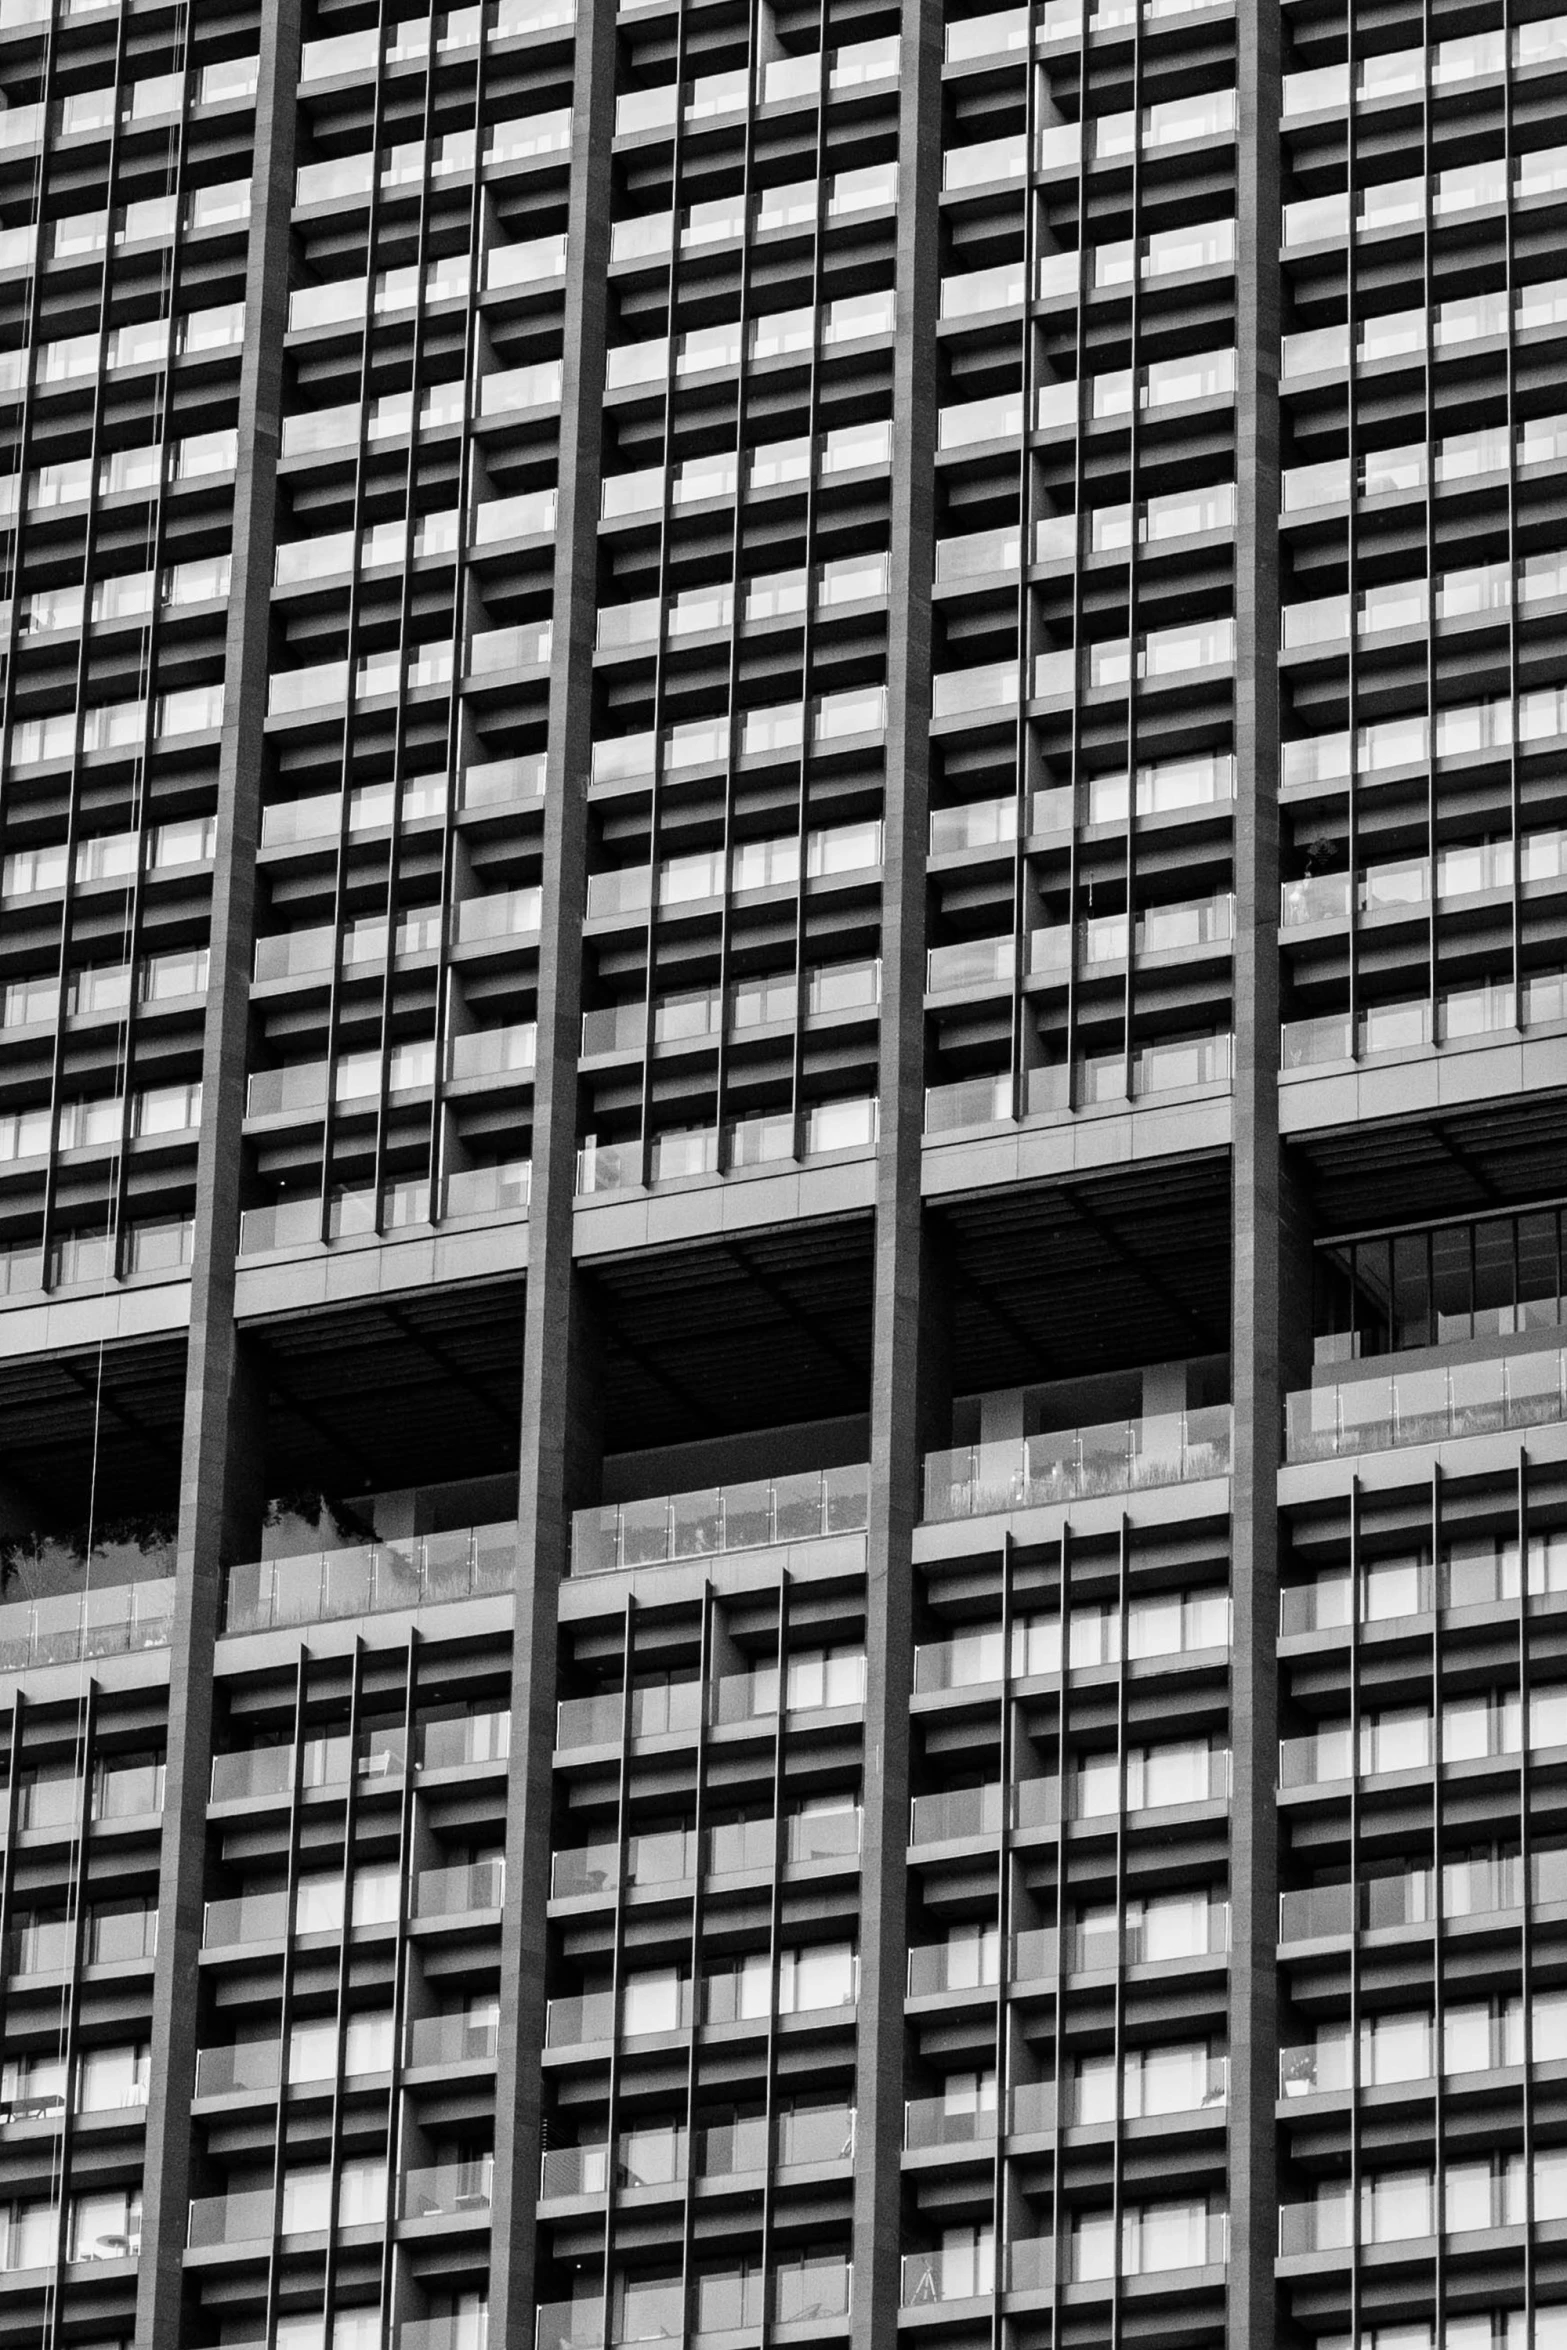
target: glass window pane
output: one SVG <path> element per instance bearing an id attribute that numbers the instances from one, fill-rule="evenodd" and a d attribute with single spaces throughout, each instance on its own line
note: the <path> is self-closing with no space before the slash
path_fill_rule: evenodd
<path id="1" fill-rule="evenodd" d="M 1414 1234 L 1395 1239 L 1393 1257 L 1394 1299 L 1394 1342 L 1397 1349 L 1417 1348 L 1431 1343 L 1429 1277 L 1426 1234 Z"/>
<path id="2" fill-rule="evenodd" d="M 1457 1227 L 1435 1232 L 1433 1239 L 1433 1285 L 1437 1343 L 1448 1343 L 1470 1337 L 1472 1328 L 1472 1303 L 1469 1227 Z"/>
<path id="3" fill-rule="evenodd" d="M 1473 1302 L 1475 1336 L 1491 1336 L 1511 1333 L 1515 1326 L 1514 1224 L 1511 1219 L 1500 1219 L 1474 1227 Z"/>

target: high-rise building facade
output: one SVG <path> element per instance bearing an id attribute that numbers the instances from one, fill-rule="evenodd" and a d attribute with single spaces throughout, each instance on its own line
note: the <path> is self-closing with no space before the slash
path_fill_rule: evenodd
<path id="1" fill-rule="evenodd" d="M 1567 2315 L 1567 17 L 1528 0 L 466 0 L 0 0 L 0 2329 L 0 2350 L 893 2350 L 1565 2350 Z"/>

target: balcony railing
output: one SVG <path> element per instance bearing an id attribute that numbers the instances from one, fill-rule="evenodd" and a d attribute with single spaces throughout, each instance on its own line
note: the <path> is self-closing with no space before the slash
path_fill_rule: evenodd
<path id="1" fill-rule="evenodd" d="M 0 1607 L 0 1672 L 17 1672 L 41 1665 L 78 1662 L 168 1645 L 171 1637 L 176 1587 L 173 1577 L 161 1577 L 87 1593 L 59 1595 Z"/>
<path id="2" fill-rule="evenodd" d="M 993 2143 L 997 2133 L 997 2109 L 993 2100 L 987 2107 L 976 2103 L 965 2106 L 949 2104 L 945 2096 L 905 2101 L 904 2151 L 923 2151 L 938 2147 L 970 2146 Z"/>
<path id="3" fill-rule="evenodd" d="M 1279 1941 L 1284 1944 L 1345 1936 L 1356 1930 L 1399 1928 L 1429 1922 L 1432 1916 L 1433 1882 L 1430 1870 L 1419 1870 L 1367 1880 L 1287 1890 L 1280 1895 Z"/>
<path id="4" fill-rule="evenodd" d="M 288 1931 L 289 1901 L 285 1891 L 272 1891 L 207 1901 L 204 1913 L 203 1949 L 238 1947 L 285 1937 Z"/>
<path id="5" fill-rule="evenodd" d="M 420 1871 L 415 1879 L 412 1915 L 419 1920 L 500 1912 L 504 1891 L 504 1859 L 499 1858 Z"/>
<path id="6" fill-rule="evenodd" d="M 392 1610 L 412 1610 L 514 1589 L 517 1529 L 506 1521 L 393 1542 L 367 1543 L 234 1566 L 228 1570 L 224 1630 L 229 1635 L 357 1617 Z"/>
<path id="7" fill-rule="evenodd" d="M 511 1748 L 511 1717 L 509 1708 L 425 1723 L 418 1762 L 424 1771 L 462 1767 L 508 1759 Z"/>
<path id="8" fill-rule="evenodd" d="M 925 1520 L 941 1522 L 1226 1475 L 1230 1466 L 1231 1406 L 1221 1405 L 1155 1419 L 1135 1419 L 928 1454 L 925 1463 Z"/>
<path id="9" fill-rule="evenodd" d="M 199 2050 L 196 2058 L 195 2095 L 199 2099 L 276 2089 L 280 2076 L 280 2042 L 270 2039 L 244 2041 Z"/>
<path id="10" fill-rule="evenodd" d="M 274 2196 L 271 2188 L 193 2199 L 190 2205 L 187 2244 L 192 2249 L 211 2249 L 269 2241 L 274 2234 Z"/>
<path id="11" fill-rule="evenodd" d="M 462 2014 L 432 2016 L 415 2019 L 410 2028 L 407 2061 L 410 2068 L 434 2068 L 495 2061 L 498 2044 L 498 2020 Z"/>
<path id="12" fill-rule="evenodd" d="M 1000 1783 L 941 1791 L 912 1798 L 908 1844 L 913 1847 L 955 1839 L 974 1839 L 999 1835 L 1005 1814 L 1007 1824 L 1015 1829 L 1058 1824 L 1060 1816 L 1059 1781 L 1051 1776 L 1022 1780 L 1004 1793 Z"/>
<path id="13" fill-rule="evenodd" d="M 573 1517 L 572 1574 L 583 1575 L 672 1562 L 865 1530 L 867 1521 L 869 1470 L 858 1466 L 810 1472 L 577 1511 Z"/>
<path id="14" fill-rule="evenodd" d="M 600 2143 L 547 2149 L 542 2157 L 540 2200 L 582 2195 L 602 2196 L 607 2190 L 609 2164 L 607 2145 Z"/>
<path id="15" fill-rule="evenodd" d="M 1558 1422 L 1567 1417 L 1567 1349 L 1553 1349 L 1492 1360 L 1410 1370 L 1302 1390 L 1287 1398 L 1287 1458 L 1292 1464 Z"/>
<path id="16" fill-rule="evenodd" d="M 995 1986 L 999 1981 L 1000 1947 L 997 1931 L 992 1928 L 958 1940 L 911 1947 L 908 1952 L 907 1994 L 910 1998 L 979 1990 Z"/>
<path id="17" fill-rule="evenodd" d="M 404 2220 L 451 2219 L 482 2219 L 487 2223 L 491 2205 L 493 2158 L 486 2154 L 471 2159 L 411 2169 L 403 2179 L 399 2213 Z"/>

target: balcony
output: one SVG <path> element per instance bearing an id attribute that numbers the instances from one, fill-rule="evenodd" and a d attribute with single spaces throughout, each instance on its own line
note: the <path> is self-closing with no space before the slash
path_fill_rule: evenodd
<path id="1" fill-rule="evenodd" d="M 223 1630 L 229 1636 L 351 1618 L 395 1610 L 411 1610 L 512 1591 L 515 1579 L 516 1529 L 506 1521 L 388 1543 L 370 1543 L 230 1567 L 228 1573 Z"/>
<path id="2" fill-rule="evenodd" d="M 281 2044 L 274 2039 L 256 2039 L 199 2050 L 197 2054 L 194 2093 L 197 2100 L 232 2096 L 249 2092 L 268 2092 L 278 2088 L 281 2070 Z"/>
<path id="3" fill-rule="evenodd" d="M 925 1522 L 938 1523 L 1228 1475 L 1230 1463 L 1231 1406 L 1225 1405 L 1158 1418 L 1129 1420 L 934 1453 L 925 1457 Z"/>
<path id="4" fill-rule="evenodd" d="M 907 1997 L 914 1998 L 974 1991 L 996 1986 L 999 1980 L 1000 1950 L 998 1931 L 992 1926 L 969 1933 L 961 1932 L 944 1942 L 913 1946 L 908 1950 Z M 1050 1947 L 1039 1952 L 1040 1959 L 1053 1958 L 1055 1936 L 1049 1934 L 1041 1938 Z"/>
<path id="5" fill-rule="evenodd" d="M 1026 1779 L 1004 1792 L 999 1783 L 941 1791 L 911 1799 L 909 1843 L 911 1849 L 942 1842 L 998 1837 L 1004 1820 L 1014 1829 L 1058 1824 L 1060 1816 L 1059 1783 L 1055 1778 Z"/>
<path id="6" fill-rule="evenodd" d="M 239 1948 L 286 1938 L 289 1927 L 289 1905 L 287 1893 L 279 1890 L 211 1900 L 205 1904 L 202 1943 L 203 1950 Z"/>
<path id="7" fill-rule="evenodd" d="M 423 1728 L 418 1764 L 423 1771 L 444 1770 L 506 1760 L 511 1752 L 511 1716 L 509 1708 L 429 1722 Z"/>
<path id="8" fill-rule="evenodd" d="M 411 2169 L 404 2178 L 399 2203 L 400 2216 L 405 2222 L 444 2219 L 488 2222 L 491 2205 L 493 2158 L 487 2153 L 472 2158 Z"/>
<path id="9" fill-rule="evenodd" d="M 494 2064 L 498 2046 L 498 2020 L 464 2013 L 416 2018 L 410 2027 L 407 2058 L 409 2068 L 441 2069 L 471 2064 Z"/>
<path id="10" fill-rule="evenodd" d="M 997 2113 L 992 2086 L 992 2100 L 987 2106 L 975 2100 L 969 2103 L 951 2102 L 944 2096 L 906 2101 L 903 2145 L 907 2153 L 939 2148 L 993 2144 L 997 2134 Z"/>
<path id="11" fill-rule="evenodd" d="M 187 2243 L 190 2250 L 214 2250 L 269 2243 L 274 2233 L 275 2196 L 271 2188 L 193 2199 L 189 2208 Z"/>
<path id="12" fill-rule="evenodd" d="M 1286 1410 L 1286 1459 L 1293 1464 L 1561 1422 L 1567 1415 L 1567 1349 L 1549 1349 L 1492 1360 L 1416 1369 L 1315 1387 L 1288 1396 Z"/>
<path id="13" fill-rule="evenodd" d="M 356 1742 L 344 1734 L 308 1739 L 301 1750 L 299 1784 L 302 1791 L 347 1785 L 350 1780 L 400 1778 L 406 1769 L 406 1735 L 401 1726 L 359 1732 Z M 294 1789 L 294 1751 L 291 1743 L 216 1754 L 212 1760 L 209 1800 L 214 1803 L 241 1801 L 255 1802 L 287 1797 Z"/>
<path id="14" fill-rule="evenodd" d="M 42 1665 L 72 1663 L 170 1645 L 176 1588 L 173 1577 L 162 1577 L 92 1592 L 13 1603 L 0 1609 L 0 1672 L 16 1672 Z"/>
<path id="15" fill-rule="evenodd" d="M 571 1573 L 585 1575 L 671 1563 L 864 1531 L 869 1495 L 869 1467 L 855 1465 L 576 1511 L 573 1518 Z"/>
<path id="16" fill-rule="evenodd" d="M 603 2142 L 546 2149 L 542 2159 L 540 2201 L 577 2196 L 602 2196 L 607 2189 L 609 2171 L 608 2148 Z"/>
<path id="17" fill-rule="evenodd" d="M 498 1916 L 504 1896 L 505 1863 L 501 1857 L 466 1864 L 422 1870 L 414 1879 L 411 1915 L 421 1922 L 458 1917 Z"/>

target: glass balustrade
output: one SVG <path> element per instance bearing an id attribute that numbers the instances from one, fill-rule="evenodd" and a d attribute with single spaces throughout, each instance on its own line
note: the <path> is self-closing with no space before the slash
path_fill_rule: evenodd
<path id="1" fill-rule="evenodd" d="M 62 1595 L 0 1606 L 0 1672 L 16 1672 L 40 1665 L 71 1663 L 168 1646 L 172 1633 L 176 1586 L 171 1576 L 86 1593 Z"/>
<path id="2" fill-rule="evenodd" d="M 538 2304 L 535 2323 L 535 2350 L 604 2350 L 606 2311 L 603 2299 L 577 2298 Z M 679 2339 L 683 2328 L 678 2321 L 669 2332 L 669 2339 Z M 448 2350 L 443 2343 L 439 2350 Z"/>
<path id="3" fill-rule="evenodd" d="M 504 1860 L 495 1858 L 469 1863 L 420 1871 L 413 1882 L 412 1917 L 424 1920 L 499 1912 L 504 1894 Z"/>
<path id="4" fill-rule="evenodd" d="M 208 1949 L 246 1946 L 261 1942 L 283 1939 L 288 1931 L 288 1895 L 282 1890 L 208 1901 L 205 1906 L 202 1947 Z"/>
<path id="5" fill-rule="evenodd" d="M 864 1531 L 868 1501 L 868 1469 L 857 1467 L 812 1472 L 579 1511 L 573 1515 L 572 1574 L 591 1574 Z"/>
<path id="6" fill-rule="evenodd" d="M 214 1755 L 211 1768 L 210 1797 L 211 1802 L 252 1801 L 288 1796 L 294 1781 L 294 1756 L 291 1744 Z"/>
<path id="7" fill-rule="evenodd" d="M 419 1759 L 423 1771 L 452 1769 L 505 1760 L 511 1752 L 511 1714 L 509 1708 L 425 1723 L 422 1734 Z"/>
<path id="8" fill-rule="evenodd" d="M 949 993 L 972 987 L 1010 986 L 1014 975 L 1015 951 L 1012 935 L 958 942 L 928 951 L 926 989 L 931 994 Z"/>
<path id="9" fill-rule="evenodd" d="M 513 1524 L 502 1522 L 392 1542 L 368 1543 L 235 1566 L 228 1570 L 224 1632 L 232 1635 L 434 1605 L 512 1591 L 515 1579 L 516 1535 Z"/>
<path id="10" fill-rule="evenodd" d="M 602 2196 L 607 2190 L 609 2166 L 607 2145 L 601 2143 L 547 2149 L 542 2157 L 540 2201 L 569 2196 Z"/>
<path id="11" fill-rule="evenodd" d="M 992 2081 L 990 2105 L 983 2105 L 971 2094 L 968 2103 L 937 2097 L 905 2101 L 904 2151 L 923 2151 L 939 2147 L 968 2146 L 992 2142 L 996 2137 L 998 2120 Z"/>
<path id="12" fill-rule="evenodd" d="M 1346 1936 L 1354 1930 L 1398 1930 L 1432 1921 L 1434 1884 L 1430 1870 L 1415 1870 L 1365 1879 L 1354 1885 L 1347 1882 L 1287 1890 L 1280 1895 L 1280 1944 Z M 1450 1914 L 1517 1906 L 1522 1894 L 1521 1862 L 1499 1864 L 1496 1882 L 1467 1864 L 1456 1864 L 1462 1884 L 1452 1867 L 1444 1869 L 1444 1909 Z"/>
<path id="13" fill-rule="evenodd" d="M 1013 1085 L 1010 1073 L 957 1080 L 947 1084 L 926 1087 L 922 1130 L 928 1135 L 937 1135 L 1009 1119 L 1012 1115 Z"/>
<path id="14" fill-rule="evenodd" d="M 410 2026 L 407 2059 L 409 2067 L 438 2069 L 476 2063 L 494 2063 L 498 2044 L 498 2017 L 463 2013 L 416 2018 Z"/>
<path id="15" fill-rule="evenodd" d="M 489 2220 L 494 2158 L 485 2154 L 458 2161 L 410 2168 L 402 2181 L 399 2202 L 400 2217 L 407 2222 L 439 2219 Z"/>
<path id="16" fill-rule="evenodd" d="M 1456 1363 L 1322 1385 L 1288 1396 L 1286 1408 L 1286 1455 L 1292 1464 L 1562 1421 L 1567 1415 L 1567 1350 L 1547 1349 L 1484 1362 Z"/>
<path id="17" fill-rule="evenodd" d="M 273 2237 L 275 2225 L 275 2197 L 271 2188 L 193 2199 L 190 2205 L 187 2244 L 194 2251 L 265 2243 Z"/>
<path id="18" fill-rule="evenodd" d="M 994 1986 L 999 1982 L 1000 1940 L 995 1927 L 955 1930 L 945 1942 L 910 1947 L 908 1954 L 907 1994 L 910 1998 L 980 1991 Z"/>
<path id="19" fill-rule="evenodd" d="M 281 2052 L 279 2041 L 271 2039 L 255 2039 L 199 2050 L 196 2057 L 195 2096 L 199 2099 L 275 2090 L 280 2080 Z"/>
<path id="20" fill-rule="evenodd" d="M 929 1454 L 925 1460 L 925 1520 L 943 1521 L 1046 1505 L 1054 1502 L 1191 1481 L 1229 1473 L 1231 1408 L 1224 1405 L 1152 1419 L 1136 1419 Z"/>

